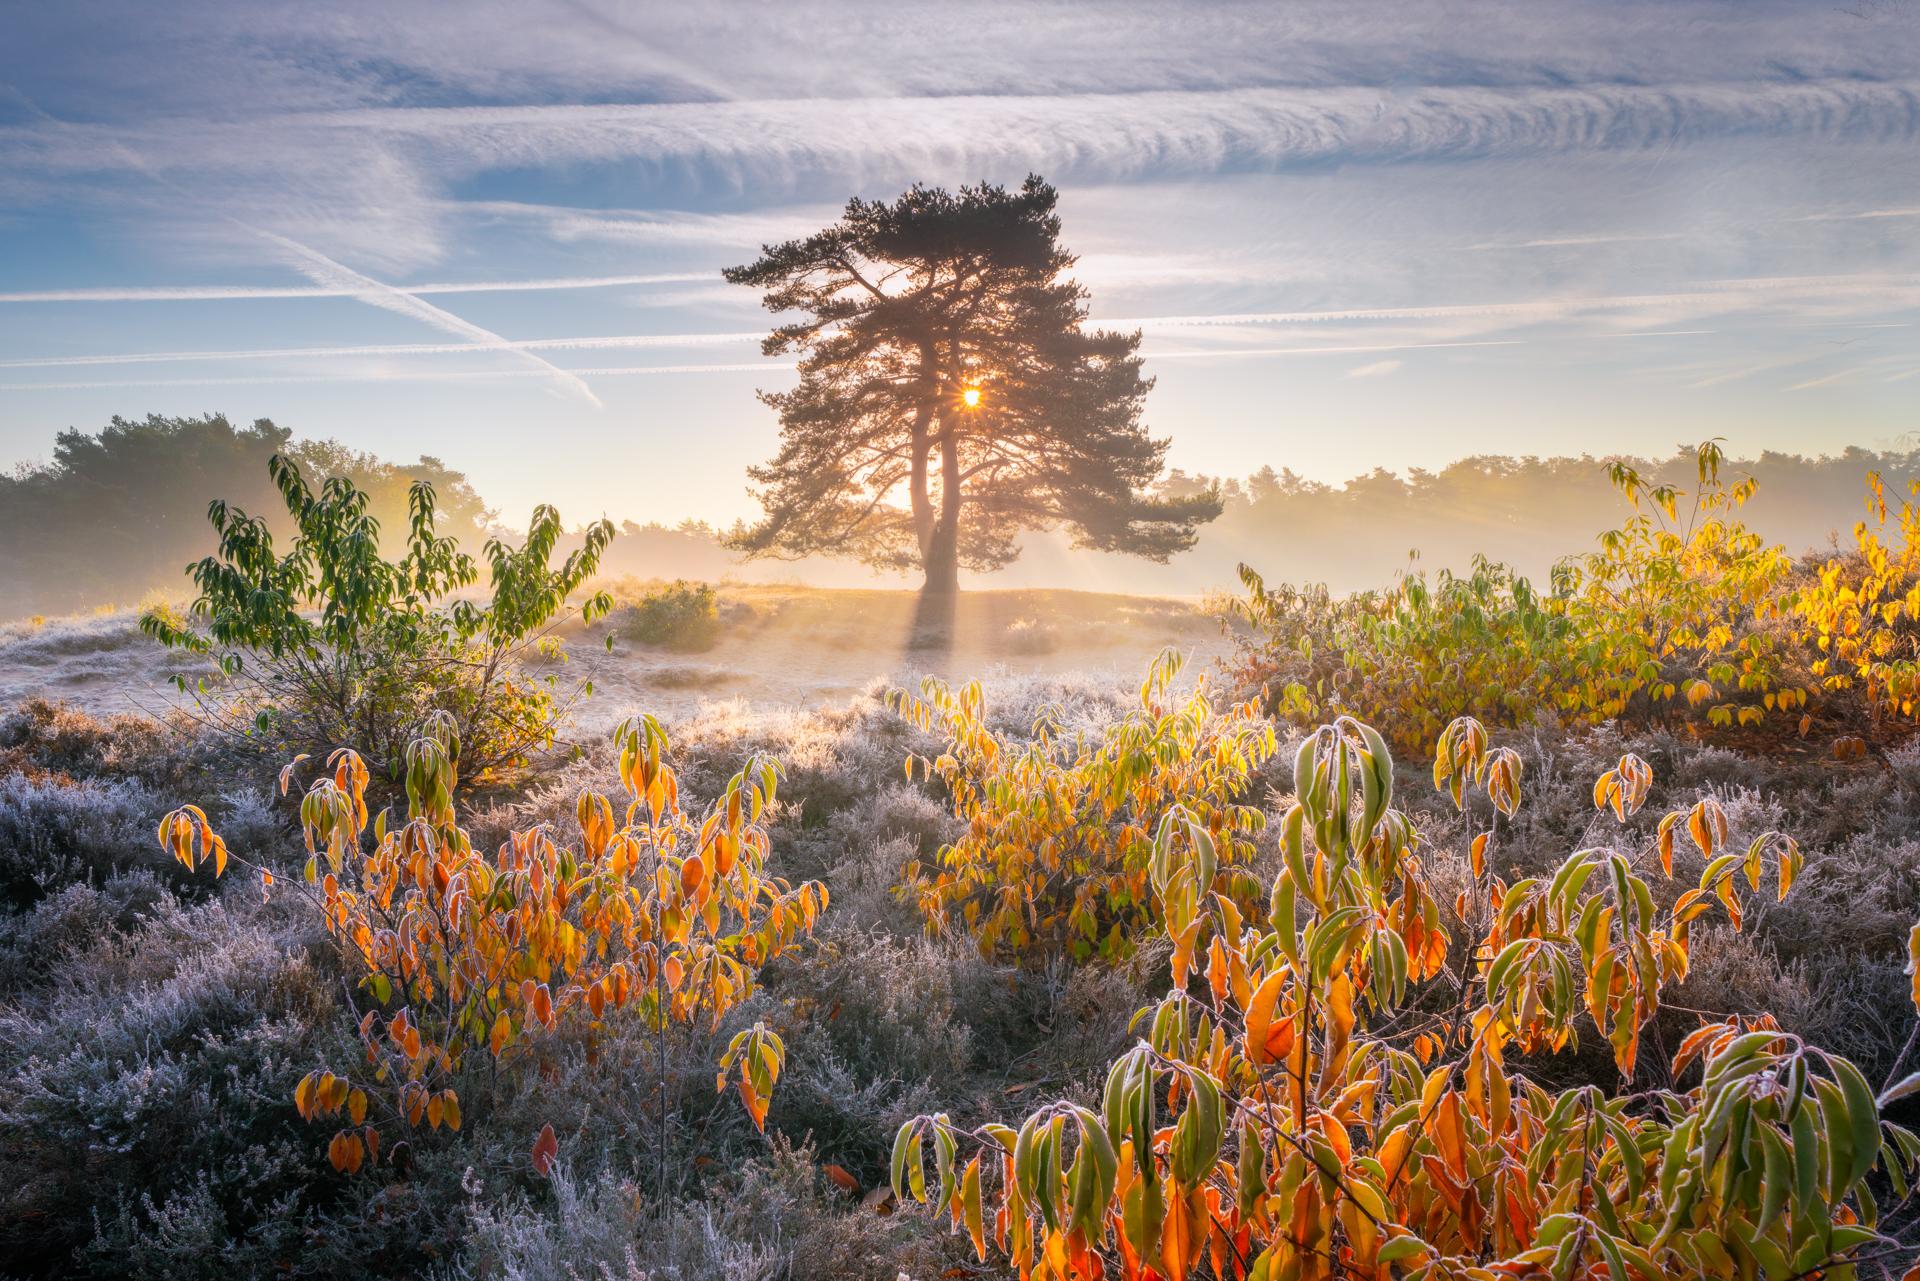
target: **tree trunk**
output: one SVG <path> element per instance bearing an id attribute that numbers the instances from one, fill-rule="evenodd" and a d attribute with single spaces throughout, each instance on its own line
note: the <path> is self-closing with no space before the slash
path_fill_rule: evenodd
<path id="1" fill-rule="evenodd" d="M 931 550 L 936 523 L 936 519 L 929 493 L 929 446 L 923 428 L 916 422 L 913 439 L 910 444 L 910 466 L 909 489 L 912 516 L 917 545 L 924 562 Z"/>
<path id="2" fill-rule="evenodd" d="M 922 342 L 920 372 L 921 398 L 911 425 L 909 492 L 916 539 L 924 563 L 931 550 L 935 520 L 929 490 L 929 454 L 932 443 L 928 434 L 938 409 L 938 380 L 934 372 L 934 354 L 930 344 Z"/>
<path id="3" fill-rule="evenodd" d="M 946 423 L 941 439 L 942 490 L 940 512 L 923 556 L 925 576 L 922 592 L 927 595 L 951 595 L 958 592 L 958 536 L 962 501 L 959 453 L 957 435 L 952 425 Z"/>
<path id="4" fill-rule="evenodd" d="M 925 559 L 925 577 L 921 593 L 929 595 L 950 595 L 958 592 L 958 567 L 957 544 L 953 531 L 943 521 L 936 529 Z"/>

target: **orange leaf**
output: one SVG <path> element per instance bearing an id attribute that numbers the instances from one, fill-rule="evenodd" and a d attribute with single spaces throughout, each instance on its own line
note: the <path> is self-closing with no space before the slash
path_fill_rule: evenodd
<path id="1" fill-rule="evenodd" d="M 1165 1218 L 1162 1225 L 1160 1243 L 1164 1274 L 1169 1277 L 1186 1278 L 1197 1253 L 1196 1225 L 1184 1190 L 1170 1182 L 1167 1189 Z"/>
<path id="2" fill-rule="evenodd" d="M 738 1083 L 738 1090 L 742 1100 L 757 1128 L 764 1133 L 765 1119 L 770 1103 L 769 1099 L 759 1094 L 744 1074 Z"/>
<path id="3" fill-rule="evenodd" d="M 543 1127 L 532 1148 L 531 1153 L 533 1166 L 537 1174 L 547 1178 L 550 1174 L 559 1149 L 558 1140 L 550 1123 Z"/>
<path id="4" fill-rule="evenodd" d="M 1283 968 L 1270 973 L 1255 991 L 1246 1015 L 1245 1052 L 1250 1063 L 1258 1066 L 1284 1059 L 1293 1045 L 1293 1022 L 1291 1018 L 1275 1018 L 1276 1008 L 1289 972 Z"/>

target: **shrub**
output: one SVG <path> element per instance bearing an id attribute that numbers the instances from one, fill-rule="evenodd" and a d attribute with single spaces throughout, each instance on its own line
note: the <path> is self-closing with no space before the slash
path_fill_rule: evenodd
<path id="1" fill-rule="evenodd" d="M 72 783 L 11 773 L 0 777 L 0 906 L 14 910 L 30 907 L 48 895 L 75 884 L 98 886 L 114 875 L 144 866 L 165 868 L 152 849 L 152 823 L 160 805 L 141 784 L 122 781 Z"/>
<path id="2" fill-rule="evenodd" d="M 78 779 L 131 779 L 155 786 L 179 780 L 206 763 L 202 744 L 179 725 L 169 725 L 144 716 L 120 715 L 104 721 L 63 703 L 32 697 L 0 714 L 0 770 L 36 776 L 52 773 Z"/>
<path id="3" fill-rule="evenodd" d="M 1721 448 L 1710 440 L 1696 449 L 1698 486 L 1690 495 L 1673 485 L 1650 485 L 1624 462 L 1611 464 L 1608 475 L 1633 506 L 1633 514 L 1622 526 L 1601 535 L 1599 550 L 1561 563 L 1555 570 L 1555 605 L 1573 622 L 1574 665 L 1558 695 L 1561 708 L 1583 718 L 1619 716 L 1670 707 L 1682 696 L 1688 708 L 1708 704 L 1708 720 L 1717 725 L 1758 723 L 1766 713 L 1803 706 L 1808 691 L 1790 684 L 1790 668 L 1777 631 L 1765 625 L 1776 616 L 1792 564 L 1783 549 L 1745 528 L 1736 515 L 1757 486 L 1751 476 L 1730 487 L 1720 480 Z M 1680 503 L 1691 500 L 1682 520 Z"/>
<path id="4" fill-rule="evenodd" d="M 171 899 L 155 875 L 143 870 L 108 877 L 101 885 L 72 884 L 41 899 L 32 909 L 8 915 L 0 913 L 0 993 L 12 993 L 68 971 L 103 940 L 115 938 L 134 927 L 137 921 Z"/>
<path id="5" fill-rule="evenodd" d="M 647 1199 L 616 1169 L 556 1172 L 551 1209 L 516 1198 L 504 1204 L 473 1204 L 473 1231 L 461 1276 L 516 1281 L 591 1278 L 595 1281 L 896 1281 L 900 1277 L 957 1276 L 958 1251 L 914 1216 L 883 1216 L 850 1206 L 851 1193 L 824 1173 L 813 1151 L 776 1140 L 770 1152 L 747 1163 L 720 1193 L 703 1201 Z"/>
<path id="6" fill-rule="evenodd" d="M 290 1109 L 262 1104 L 285 1097 L 315 1055 L 342 1051 L 333 981 L 308 955 L 303 932 L 278 930 L 270 916 L 213 903 L 180 906 L 148 883 L 114 882 L 104 894 L 70 889 L 25 918 L 57 957 L 30 989 L 11 992 L 0 1015 L 0 1166 L 10 1173 L 0 1188 L 0 1256 L 32 1275 L 73 1276 L 72 1251 L 99 1230 L 107 1233 L 91 1271 L 118 1276 L 260 1275 L 279 1271 L 275 1261 L 300 1254 L 306 1215 L 327 1192 L 315 1188 L 313 1161 Z M 116 1200 L 147 1227 L 141 1244 L 117 1230 Z M 96 932 L 56 944 L 46 931 L 90 925 Z M 211 1253 L 194 1261 L 195 1241 L 208 1243 Z M 143 915 L 123 915 L 133 893 Z M 154 1216 L 141 1214 L 141 1195 L 150 1196 Z"/>
<path id="7" fill-rule="evenodd" d="M 1350 714 L 1387 724 L 1402 748 L 1424 748 L 1452 717 L 1470 715 L 1504 725 L 1523 725 L 1546 713 L 1586 725 L 1621 718 L 1644 722 L 1701 714 L 1711 726 L 1749 725 L 1807 705 L 1808 661 L 1793 641 L 1789 557 L 1743 526 L 1737 514 L 1754 489 L 1752 478 L 1730 485 L 1721 479 L 1722 450 L 1710 440 L 1696 449 L 1698 485 L 1692 492 L 1649 483 L 1625 463 L 1611 464 L 1608 475 L 1633 508 L 1623 525 L 1600 535 L 1598 550 L 1560 562 L 1544 596 L 1505 566 L 1477 557 L 1468 576 L 1408 574 L 1388 591 L 1335 599 L 1322 588 L 1267 587 L 1255 571 L 1240 569 L 1249 594 L 1230 607 L 1253 631 L 1241 644 L 1238 675 L 1243 686 L 1265 688 L 1270 706 L 1303 722 L 1328 714 Z"/>
<path id="8" fill-rule="evenodd" d="M 620 634 L 639 643 L 680 652 L 698 652 L 710 649 L 717 643 L 721 631 L 715 589 L 709 584 L 677 580 L 670 584 L 649 590 L 624 612 L 619 624 Z"/>
<path id="9" fill-rule="evenodd" d="M 916 1118 L 897 1133 L 892 1166 L 895 1194 L 934 1204 L 986 1259 L 991 1244 L 1026 1276 L 1098 1278 L 1110 1250 L 1127 1276 L 1187 1279 L 1204 1266 L 1257 1278 L 1546 1276 L 1620 1279 L 1853 1276 L 1857 1267 L 1911 1252 L 1885 1231 L 1867 1177 L 1878 1166 L 1901 1195 L 1920 1155 L 1920 1138 L 1880 1119 L 1879 1107 L 1920 1085 L 1916 1076 L 1877 1096 L 1853 1064 L 1807 1045 L 1763 1016 L 1703 1022 L 1676 1048 L 1673 1078 L 1698 1070 L 1697 1085 L 1612 1094 L 1592 1084 L 1552 1093 L 1515 1072 L 1508 1056 L 1575 1045 L 1581 1020 L 1598 1029 L 1627 1081 L 1664 986 L 1686 973 L 1693 924 L 1720 906 L 1734 929 L 1770 864 L 1784 898 L 1801 863 L 1795 843 L 1765 832 L 1744 851 L 1727 847 L 1727 816 L 1710 800 L 1664 816 L 1646 847 L 1595 845 L 1570 854 L 1550 876 L 1505 883 L 1485 869 L 1488 849 L 1520 801 L 1518 757 L 1492 748 L 1477 722 L 1456 722 L 1443 734 L 1434 777 L 1463 806 L 1483 791 L 1491 817 L 1469 844 L 1470 885 L 1460 905 L 1469 944 L 1457 979 L 1444 969 L 1447 946 L 1411 822 L 1392 807 L 1392 766 L 1383 737 L 1347 718 L 1317 730 L 1301 748 L 1268 912 L 1243 915 L 1227 897 L 1201 894 L 1218 873 L 1214 842 L 1176 806 L 1153 841 L 1153 912 L 1176 939 L 1197 922 L 1209 941 L 1205 981 L 1192 992 L 1177 952 L 1168 995 L 1136 1016 L 1142 1039 L 1114 1063 L 1097 1110 L 1068 1101 L 1043 1107 L 1016 1125 L 955 1126 L 944 1114 Z M 1630 755 L 1597 781 L 1593 804 L 1621 824 L 1647 800 L 1652 771 Z M 1661 909 L 1641 868 L 1671 862 L 1681 840 L 1707 860 L 1697 884 Z"/>
<path id="10" fill-rule="evenodd" d="M 789 1133 L 804 1133 L 833 1160 L 855 1169 L 884 1169 L 886 1140 L 902 1121 L 921 1111 L 948 1106 L 976 1066 L 973 1020 L 994 1020 L 984 1030 L 995 1053 L 1004 1048 L 993 1035 L 1000 1020 L 1017 1021 L 1005 976 L 988 965 L 964 940 L 900 939 L 862 931 L 833 930 L 820 939 L 802 964 L 783 967 L 780 990 L 813 1017 L 788 1039 L 789 1069 L 777 1111 L 778 1124 Z"/>
<path id="11" fill-rule="evenodd" d="M 367 849 L 366 765 L 350 749 L 337 750 L 301 800 L 300 817 L 310 856 L 296 890 L 318 915 L 356 986 L 352 1015 L 364 1062 L 308 1072 L 293 1094 L 302 1118 L 336 1124 L 328 1159 L 348 1174 L 379 1161 L 383 1137 L 462 1126 L 463 1103 L 454 1085 L 471 1057 L 516 1072 L 539 1064 L 542 1041 L 564 1028 L 590 1041 L 629 1008 L 660 1038 L 660 1073 L 674 1024 L 714 1027 L 753 991 L 756 969 L 811 930 L 827 899 L 817 883 L 794 886 L 762 874 L 769 843 L 762 820 L 775 798 L 779 766 L 767 759 L 750 759 L 697 821 L 682 809 L 665 733 L 648 717 L 618 729 L 619 773 L 632 798 L 619 827 L 607 797 L 583 791 L 576 806 L 580 845 L 561 846 L 548 826 L 517 832 L 492 855 L 475 849 L 452 809 L 460 750 L 448 720 L 409 747 L 406 757 L 407 819 L 390 830 L 382 812 Z M 731 1082 L 759 1126 L 785 1054 L 779 1036 L 759 1023 L 735 1037 L 721 1060 L 721 1089 Z M 208 861 L 219 876 L 230 854 L 201 811 L 188 805 L 165 816 L 161 844 L 189 869 Z M 543 1174 L 558 1152 L 550 1125 L 532 1150 L 535 1165 Z M 254 866 L 264 888 L 275 884 L 270 869 Z M 662 1095 L 658 1120 L 664 1134 L 668 1100 Z M 281 774 L 284 791 L 300 761 Z"/>
<path id="12" fill-rule="evenodd" d="M 1301 721 L 1330 711 L 1393 716 L 1394 742 L 1405 747 L 1430 744 L 1453 717 L 1469 715 L 1506 725 L 1527 724 L 1551 707 L 1551 665 L 1566 643 L 1570 624 L 1510 568 L 1479 557 L 1466 577 L 1442 570 L 1430 584 L 1424 574 L 1406 573 L 1388 590 L 1335 597 L 1322 586 L 1269 588 L 1252 568 L 1240 567 L 1247 595 L 1229 607 L 1254 630 L 1240 645 L 1235 676 L 1244 688 L 1265 687 L 1270 708 Z"/>
<path id="13" fill-rule="evenodd" d="M 904 718 L 943 734 L 947 745 L 937 757 L 909 756 L 906 772 L 939 777 L 951 793 L 953 812 L 968 827 L 959 839 L 909 868 L 899 893 L 918 904 L 931 931 L 956 922 L 976 936 L 983 954 L 1123 955 L 1148 921 L 1152 825 L 1176 801 L 1217 849 L 1221 881 L 1200 886 L 1250 903 L 1250 880 L 1235 866 L 1249 861 L 1265 815 L 1244 800 L 1254 772 L 1278 750 L 1273 728 L 1249 701 L 1216 713 L 1202 684 L 1183 700 L 1172 693 L 1183 662 L 1174 651 L 1162 652 L 1141 686 L 1137 708 L 1099 735 L 1060 736 L 1056 713 L 1040 712 L 1025 743 L 1007 740 L 988 726 L 981 687 L 974 682 L 957 693 L 929 678 L 919 699 L 898 693 L 893 701 Z M 1175 948 L 1190 948 L 1191 940 L 1175 936 Z"/>
<path id="14" fill-rule="evenodd" d="M 1817 650 L 1812 669 L 1826 690 L 1858 690 L 1871 715 L 1913 716 L 1920 708 L 1920 531 L 1919 481 L 1898 509 L 1899 544 L 1883 541 L 1888 512 L 1880 476 L 1868 475 L 1868 510 L 1874 524 L 1862 520 L 1854 528 L 1855 549 L 1850 556 L 1830 559 L 1794 602 L 1794 611 L 1806 637 Z"/>
<path id="15" fill-rule="evenodd" d="M 297 751 L 322 752 L 349 740 L 388 778 L 396 773 L 406 746 L 431 716 L 451 717 L 465 745 L 470 774 L 481 775 L 552 741 L 557 714 L 553 677 L 537 683 L 526 675 L 522 661 L 534 650 L 552 651 L 551 636 L 569 596 L 593 575 L 613 530 L 606 520 L 587 527 L 583 545 L 555 569 L 548 564 L 563 530 L 556 510 L 537 506 L 523 547 L 488 541 L 492 594 L 485 604 L 454 596 L 479 578 L 476 564 L 450 538 L 437 536 L 434 489 L 418 481 L 409 492 L 410 524 L 403 556 L 393 562 L 381 556 L 379 523 L 368 513 L 369 496 L 344 477 L 329 478 L 316 493 L 293 462 L 276 454 L 268 468 L 298 532 L 284 555 L 277 552 L 266 522 L 216 500 L 208 510 L 220 549 L 189 569 L 200 593 L 191 610 L 205 630 L 185 625 L 166 609 L 150 609 L 140 618 L 143 631 L 168 647 L 212 659 L 221 681 L 211 690 L 202 682 L 200 705 L 212 723 L 234 733 L 264 735 Z M 603 594 L 588 598 L 581 611 L 590 622 L 611 604 Z"/>

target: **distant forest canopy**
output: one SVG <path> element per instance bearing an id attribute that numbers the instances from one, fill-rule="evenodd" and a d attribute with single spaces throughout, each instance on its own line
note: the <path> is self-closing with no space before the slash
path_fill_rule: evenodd
<path id="1" fill-rule="evenodd" d="M 1463 568 L 1481 552 L 1541 582 L 1554 559 L 1590 548 L 1600 531 L 1618 524 L 1627 511 L 1597 458 L 1475 456 L 1436 471 L 1374 471 L 1333 486 L 1265 466 L 1243 480 L 1171 473 L 1163 486 L 1174 497 L 1218 485 L 1226 502 L 1222 516 L 1203 528 L 1197 547 L 1164 565 L 1074 549 L 1058 534 L 1029 538 L 1020 559 L 1000 574 L 966 576 L 969 587 L 1069 587 L 1142 593 L 1193 594 L 1235 586 L 1235 565 L 1250 562 L 1271 581 L 1314 581 L 1343 592 L 1387 583 L 1417 549 L 1419 569 Z M 294 457 L 310 477 L 344 475 L 370 494 L 373 511 L 396 540 L 405 529 L 407 488 L 415 478 L 434 483 L 445 530 L 473 549 L 506 526 L 462 474 L 433 457 L 397 464 L 326 441 L 299 440 L 267 419 L 242 428 L 215 416 L 114 421 L 97 433 L 61 432 L 51 462 L 0 479 L 0 620 L 136 603 L 151 592 L 186 595 L 185 567 L 214 548 L 205 507 L 216 496 L 254 513 L 282 514 L 265 463 L 276 450 Z M 1771 452 L 1730 463 L 1731 474 L 1754 474 L 1760 487 L 1743 514 L 1751 528 L 1797 552 L 1823 550 L 1864 516 L 1865 474 L 1878 470 L 1893 494 L 1920 477 L 1920 451 L 1848 450 L 1814 458 Z M 673 527 L 625 521 L 603 564 L 609 576 L 803 582 L 820 586 L 917 586 L 912 576 L 879 576 L 849 560 L 742 563 L 719 543 L 723 530 L 692 520 Z M 1661 461 L 1630 460 L 1650 476 L 1686 482 L 1693 464 L 1690 446 Z"/>
<path id="2" fill-rule="evenodd" d="M 1600 532 L 1618 525 L 1631 509 L 1606 476 L 1605 465 L 1619 456 L 1537 458 L 1480 455 L 1463 459 L 1435 472 L 1413 468 L 1403 475 L 1381 468 L 1333 487 L 1265 467 L 1245 481 L 1170 474 L 1169 487 L 1221 485 L 1227 505 L 1180 572 L 1212 582 L 1231 581 L 1236 562 L 1254 563 L 1269 581 L 1322 581 L 1339 592 L 1380 585 L 1419 551 L 1418 567 L 1464 569 L 1477 552 L 1505 562 L 1542 585 L 1553 562 L 1569 554 L 1590 550 Z M 1813 457 L 1766 451 L 1758 459 L 1738 458 L 1738 441 L 1729 441 L 1729 460 L 1722 479 L 1753 475 L 1759 487 L 1741 517 L 1750 528 L 1794 553 L 1828 550 L 1866 515 L 1867 474 L 1879 472 L 1889 494 L 1902 494 L 1920 474 L 1920 451 L 1876 452 L 1852 446 L 1837 454 Z M 1693 442 L 1684 442 L 1665 460 L 1624 459 L 1654 483 L 1674 482 L 1690 492 L 1695 487 Z"/>
<path id="3" fill-rule="evenodd" d="M 190 588 L 183 569 L 216 548 L 206 509 L 214 497 L 270 521 L 278 534 L 286 527 L 285 508 L 268 475 L 267 460 L 278 451 L 295 459 L 310 478 L 344 475 L 370 496 L 370 508 L 396 543 L 406 533 L 407 489 L 416 478 L 435 485 L 442 529 L 477 548 L 498 519 L 461 474 L 426 456 L 409 465 L 391 463 L 329 441 L 293 440 L 291 431 L 264 419 L 236 428 L 222 414 L 183 419 L 149 415 L 144 421 L 116 417 L 95 435 L 71 429 L 58 434 L 51 463 L 22 466 L 0 480 L 0 618 L 73 612 L 105 605 L 132 605 L 154 590 L 184 595 Z"/>

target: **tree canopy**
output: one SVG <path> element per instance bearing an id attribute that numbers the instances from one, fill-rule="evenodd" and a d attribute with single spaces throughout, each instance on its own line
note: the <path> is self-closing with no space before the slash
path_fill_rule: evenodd
<path id="1" fill-rule="evenodd" d="M 1088 291 L 1065 275 L 1077 261 L 1061 244 L 1056 191 L 1036 175 L 1015 190 L 984 184 L 956 192 L 917 186 L 890 203 L 851 199 L 840 221 L 810 236 L 765 247 L 759 261 L 725 271 L 727 281 L 761 289 L 769 312 L 799 315 L 777 326 L 762 344 L 767 355 L 797 354 L 801 381 L 790 391 L 761 394 L 780 416 L 782 445 L 772 461 L 749 470 L 766 515 L 732 539 L 748 555 L 796 558 L 820 552 L 855 556 L 879 568 L 924 570 L 928 591 L 953 591 L 960 568 L 995 570 L 1017 558 L 1020 532 L 1064 525 L 1077 545 L 1162 560 L 1192 545 L 1198 527 L 1221 510 L 1211 491 L 1177 497 L 1148 492 L 1163 472 L 1167 441 L 1149 436 L 1141 416 L 1153 380 L 1140 376 L 1139 334 L 1086 328 Z"/>
<path id="2" fill-rule="evenodd" d="M 220 413 L 186 418 L 149 414 L 143 419 L 114 418 L 96 433 L 71 428 L 58 434 L 51 462 L 0 476 L 0 544 L 8 549 L 8 563 L 0 578 L 0 618 L 34 612 L 55 613 L 136 600 L 152 590 L 173 591 L 183 586 L 182 567 L 213 550 L 216 539 L 206 520 L 207 503 L 218 496 L 246 509 L 273 512 L 270 524 L 277 534 L 290 530 L 267 472 L 268 458 L 282 453 L 314 478 L 349 477 L 368 500 L 370 514 L 387 531 L 385 550 L 396 551 L 408 523 L 410 486 L 417 481 L 428 482 L 439 496 L 435 531 L 477 551 L 493 531 L 498 520 L 462 474 L 429 457 L 400 465 L 323 440 L 292 441 L 290 431 L 265 418 L 237 427 Z"/>

